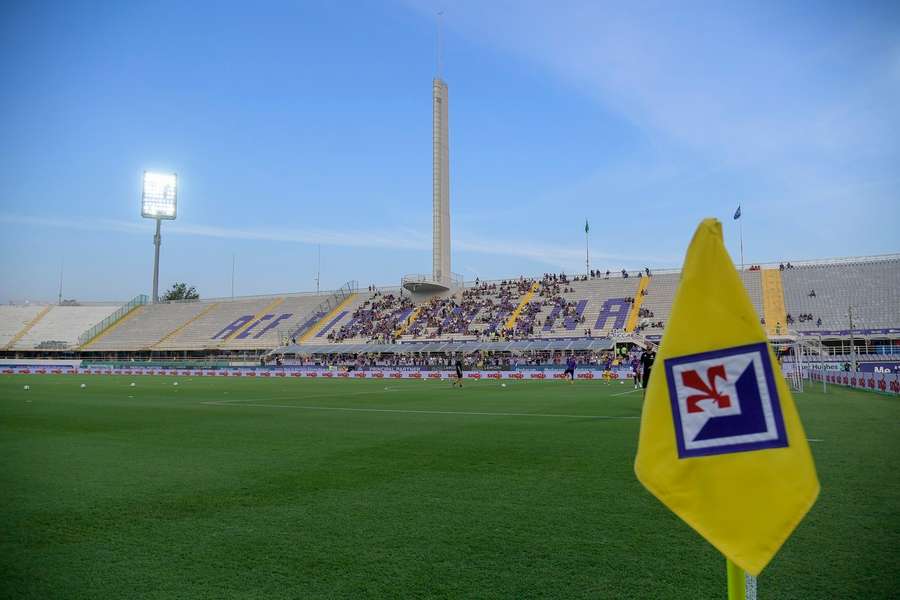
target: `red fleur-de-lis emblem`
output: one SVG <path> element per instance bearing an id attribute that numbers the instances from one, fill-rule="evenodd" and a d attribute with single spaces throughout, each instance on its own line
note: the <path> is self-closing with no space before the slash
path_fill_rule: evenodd
<path id="1" fill-rule="evenodd" d="M 698 403 L 704 400 L 713 400 L 721 408 L 727 408 L 731 406 L 730 396 L 719 392 L 717 388 L 717 378 L 727 381 L 724 365 L 717 365 L 707 369 L 707 384 L 695 370 L 682 372 L 682 381 L 684 385 L 703 393 L 688 396 L 686 403 L 688 413 L 703 412 L 703 408 Z"/>

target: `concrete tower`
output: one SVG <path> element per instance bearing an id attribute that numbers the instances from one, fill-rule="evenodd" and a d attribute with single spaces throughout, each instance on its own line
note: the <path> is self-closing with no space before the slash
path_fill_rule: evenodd
<path id="1" fill-rule="evenodd" d="M 432 277 L 434 282 L 449 286 L 451 279 L 450 250 L 451 252 L 449 206 L 450 200 L 449 177 L 449 131 L 448 108 L 448 87 L 442 79 L 436 77 L 433 81 L 433 266 Z"/>

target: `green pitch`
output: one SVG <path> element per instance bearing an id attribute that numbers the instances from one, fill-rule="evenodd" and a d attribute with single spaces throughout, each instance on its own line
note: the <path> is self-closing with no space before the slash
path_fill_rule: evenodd
<path id="1" fill-rule="evenodd" d="M 419 597 L 724 598 L 725 566 L 722 557 L 646 492 L 632 474 L 641 398 L 629 385 L 550 382 L 468 382 L 462 391 L 434 381 L 235 380 L 144 377 L 1 376 L 0 381 L 0 597 L 133 598 Z M 900 399 L 832 387 L 827 394 L 810 390 L 796 397 L 816 459 L 823 490 L 818 503 L 759 580 L 760 598 L 894 598 L 900 575 L 900 468 Z"/>

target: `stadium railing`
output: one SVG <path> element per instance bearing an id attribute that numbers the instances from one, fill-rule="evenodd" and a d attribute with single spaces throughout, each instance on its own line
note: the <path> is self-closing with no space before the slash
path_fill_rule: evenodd
<path id="1" fill-rule="evenodd" d="M 435 282 L 433 276 L 428 274 L 411 274 L 403 276 L 401 280 L 401 284 L 404 288 L 407 284 L 414 283 L 437 283 L 442 284 L 449 283 L 449 287 L 452 289 L 457 289 L 466 287 L 466 283 L 463 276 L 455 273 L 451 273 L 448 282 Z"/>
<path id="2" fill-rule="evenodd" d="M 148 304 L 150 298 L 145 294 L 140 294 L 135 297 L 98 323 L 87 330 L 78 337 L 78 344 L 82 345 L 88 342 L 120 319 L 132 310 L 138 306 Z"/>
<path id="3" fill-rule="evenodd" d="M 347 282 L 335 291 L 314 309 L 306 313 L 289 328 L 285 332 L 280 335 L 282 345 L 286 345 L 290 343 L 292 338 L 299 338 L 319 321 L 327 315 L 342 302 L 351 295 L 357 292 L 358 288 L 358 283 L 355 279 Z"/>

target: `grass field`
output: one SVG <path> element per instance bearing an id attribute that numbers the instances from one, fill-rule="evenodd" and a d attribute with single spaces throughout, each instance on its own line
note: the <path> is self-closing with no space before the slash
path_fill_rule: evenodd
<path id="1" fill-rule="evenodd" d="M 470 382 L 462 391 L 434 381 L 225 380 L 151 377 L 45 376 L 0 376 L 0 597 L 133 598 L 419 597 L 722 598 L 725 586 L 724 559 L 640 486 L 633 473 L 641 399 L 628 385 L 549 382 Z M 900 402 L 896 398 L 832 387 L 827 394 L 810 390 L 796 397 L 815 456 L 823 491 L 816 506 L 759 579 L 760 598 L 895 598 L 900 580 Z"/>

